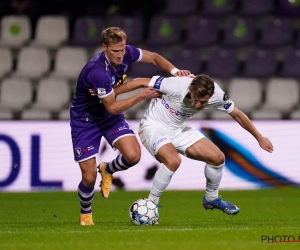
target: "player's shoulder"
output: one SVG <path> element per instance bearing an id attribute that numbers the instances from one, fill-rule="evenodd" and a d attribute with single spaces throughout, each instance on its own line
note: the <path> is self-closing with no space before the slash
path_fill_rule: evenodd
<path id="1" fill-rule="evenodd" d="M 192 81 L 194 77 L 194 75 L 191 75 L 187 76 L 175 76 L 169 77 L 170 81 L 178 83 L 180 85 L 189 86 Z"/>
<path id="2" fill-rule="evenodd" d="M 126 45 L 126 49 L 123 61 L 126 65 L 127 61 L 129 64 L 131 61 L 135 62 L 140 60 L 141 59 L 142 51 L 143 50 L 139 49 L 132 45 Z"/>
<path id="3" fill-rule="evenodd" d="M 218 83 L 214 82 L 215 92 L 223 93 L 224 91 L 223 90 Z"/>
<path id="4" fill-rule="evenodd" d="M 215 82 L 214 83 L 215 88 L 214 93 L 210 99 L 210 101 L 214 101 L 218 100 L 222 102 L 224 101 L 224 102 L 230 99 L 228 97 L 227 95 L 223 89 Z"/>
<path id="5" fill-rule="evenodd" d="M 136 51 L 141 51 L 139 49 L 132 45 L 128 44 L 125 45 L 126 51 L 126 55 L 127 53 L 132 54 L 138 52 Z"/>
<path id="6" fill-rule="evenodd" d="M 109 70 L 108 71 L 105 67 L 105 65 L 99 66 L 101 65 L 91 62 L 84 67 L 81 73 L 81 75 L 85 76 L 87 78 L 92 79 L 90 80 L 99 79 L 101 80 L 110 79 L 110 75 Z"/>
<path id="7" fill-rule="evenodd" d="M 223 96 L 225 92 L 223 91 L 219 85 L 215 82 L 214 83 L 214 92 L 213 97 L 219 96 Z"/>

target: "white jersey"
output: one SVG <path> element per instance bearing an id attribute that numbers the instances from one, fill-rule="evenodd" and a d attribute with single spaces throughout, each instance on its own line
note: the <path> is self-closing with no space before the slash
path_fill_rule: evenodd
<path id="1" fill-rule="evenodd" d="M 166 78 L 158 76 L 153 76 L 149 83 L 149 86 L 154 88 L 163 93 L 162 98 L 158 98 L 152 99 L 148 109 L 147 109 L 143 118 L 141 121 L 141 126 L 146 125 L 148 122 L 157 124 L 172 130 L 176 130 L 181 127 L 184 122 L 195 114 L 202 111 L 201 110 L 197 110 L 193 107 L 192 100 L 186 97 L 189 91 L 189 86 L 194 77 L 195 76 L 177 77 L 172 77 Z M 202 110 L 214 107 L 225 112 L 229 113 L 234 109 L 234 104 L 232 100 L 228 98 L 224 91 L 220 88 L 218 84 L 214 82 L 215 88 L 214 93 L 206 105 Z"/>

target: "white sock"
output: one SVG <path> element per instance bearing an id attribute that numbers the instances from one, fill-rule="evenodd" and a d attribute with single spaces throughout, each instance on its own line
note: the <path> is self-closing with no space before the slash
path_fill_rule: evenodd
<path id="1" fill-rule="evenodd" d="M 165 190 L 169 184 L 172 178 L 172 177 L 175 172 L 174 172 L 170 170 L 164 165 L 162 163 L 162 165 L 157 171 L 155 175 L 151 190 L 148 198 L 154 202 L 154 203 L 158 204 L 159 200 L 160 197 Z"/>
<path id="2" fill-rule="evenodd" d="M 209 201 L 216 200 L 214 199 L 218 198 L 218 191 L 219 185 L 221 181 L 222 177 L 222 172 L 224 164 L 222 164 L 218 166 L 213 166 L 209 164 L 206 164 L 204 172 L 205 172 L 206 182 L 206 187 L 205 198 Z"/>

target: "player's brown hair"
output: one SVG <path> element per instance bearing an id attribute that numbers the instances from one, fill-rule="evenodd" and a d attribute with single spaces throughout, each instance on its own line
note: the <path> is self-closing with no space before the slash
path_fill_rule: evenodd
<path id="1" fill-rule="evenodd" d="M 197 96 L 201 98 L 206 96 L 208 95 L 211 97 L 213 95 L 215 87 L 214 86 L 214 81 L 208 76 L 204 74 L 203 74 L 196 76 L 192 81 L 189 87 L 189 90 L 195 93 L 196 95 Z"/>
<path id="2" fill-rule="evenodd" d="M 118 27 L 111 27 L 104 29 L 101 34 L 102 43 L 106 44 L 108 47 L 108 45 L 120 42 L 124 40 L 127 40 L 127 38 L 126 34 L 124 30 Z"/>

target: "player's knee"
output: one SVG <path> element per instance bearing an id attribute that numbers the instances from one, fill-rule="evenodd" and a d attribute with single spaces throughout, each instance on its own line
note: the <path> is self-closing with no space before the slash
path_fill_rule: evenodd
<path id="1" fill-rule="evenodd" d="M 84 185 L 89 188 L 94 187 L 96 180 L 97 174 L 96 170 L 94 173 L 88 172 L 90 173 L 86 173 L 82 175 L 82 180 Z"/>
<path id="2" fill-rule="evenodd" d="M 181 163 L 181 161 L 182 161 L 180 157 L 169 157 L 164 164 L 172 171 L 176 171 L 179 167 Z"/>
<path id="3" fill-rule="evenodd" d="M 224 164 L 225 160 L 225 155 L 220 151 L 215 157 L 214 161 L 212 165 L 217 166 L 215 167 L 222 166 Z"/>
<path id="4" fill-rule="evenodd" d="M 123 156 L 128 163 L 132 166 L 136 165 L 140 160 L 141 156 L 141 152 L 137 150 L 129 152 L 125 155 L 123 155 Z"/>

